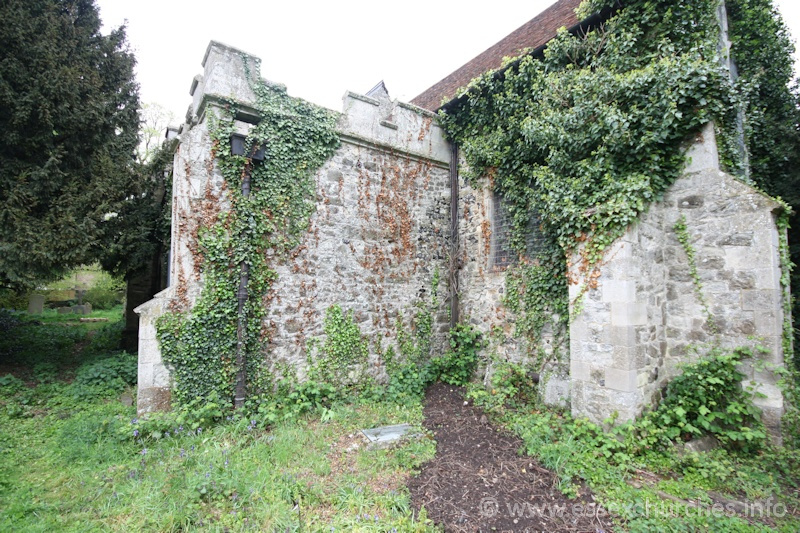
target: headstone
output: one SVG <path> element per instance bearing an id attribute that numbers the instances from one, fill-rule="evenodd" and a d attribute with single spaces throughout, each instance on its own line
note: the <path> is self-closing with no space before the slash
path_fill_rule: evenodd
<path id="1" fill-rule="evenodd" d="M 41 314 L 43 311 L 45 296 L 38 294 L 31 294 L 29 298 L 28 309 L 28 314 Z"/>
<path id="2" fill-rule="evenodd" d="M 73 313 L 78 314 L 85 314 L 84 311 L 84 306 L 82 305 L 73 305 L 71 308 Z"/>
<path id="3" fill-rule="evenodd" d="M 92 308 L 91 304 L 87 302 L 83 304 L 84 310 L 84 314 L 91 314 L 92 310 Z"/>

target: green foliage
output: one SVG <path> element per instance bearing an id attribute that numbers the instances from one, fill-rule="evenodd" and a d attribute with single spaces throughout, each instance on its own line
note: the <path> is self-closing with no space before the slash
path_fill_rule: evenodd
<path id="1" fill-rule="evenodd" d="M 502 412 L 509 408 L 514 408 L 537 403 L 536 387 L 532 380 L 529 369 L 522 365 L 506 361 L 493 361 L 492 370 L 487 387 L 477 384 L 470 388 L 469 395 L 476 403 L 491 412 Z"/>
<path id="2" fill-rule="evenodd" d="M 479 362 L 479 353 L 484 344 L 481 338 L 481 332 L 470 324 L 457 324 L 450 332 L 450 350 L 443 355 L 435 358 L 431 361 L 434 375 L 442 382 L 458 386 L 463 386 L 470 382 Z"/>
<path id="3" fill-rule="evenodd" d="M 769 447 L 748 393 L 742 390 L 735 366 L 740 353 L 713 353 L 684 370 L 685 380 L 674 382 L 658 410 L 637 422 L 601 427 L 588 421 L 529 405 L 517 404 L 516 408 L 493 411 L 505 424 L 523 439 L 524 449 L 557 474 L 559 490 L 576 497 L 588 485 L 597 503 L 606 509 L 615 511 L 629 531 L 686 531 L 701 530 L 728 531 L 795 530 L 798 522 L 782 511 L 797 504 L 793 488 L 800 484 L 797 453 L 787 449 Z M 709 513 L 713 502 L 707 491 L 722 492 L 739 501 L 780 501 L 763 515 L 774 521 L 762 527 L 747 517 L 737 517 L 730 513 Z M 672 436 L 682 441 L 688 424 L 702 429 L 704 416 L 710 428 L 727 445 L 706 453 L 685 453 L 670 445 Z M 471 391 L 477 403 L 497 398 L 481 390 Z M 703 407 L 709 405 L 717 412 L 714 416 Z M 502 383 L 494 382 L 499 397 Z"/>
<path id="4" fill-rule="evenodd" d="M 800 180 L 800 105 L 800 94 L 790 89 L 793 79 L 793 58 L 794 46 L 785 24 L 779 15 L 772 1 L 760 0 L 725 0 L 729 18 L 732 52 L 740 77 L 738 88 L 745 115 L 744 130 L 749 156 L 750 172 L 753 180 L 769 194 L 781 197 L 795 207 L 800 205 L 800 196 L 797 185 Z M 796 229 L 790 241 L 795 245 L 799 243 Z M 798 219 L 793 215 L 793 227 Z"/>
<path id="5" fill-rule="evenodd" d="M 7 289 L 0 289 L 0 310 L 19 310 L 21 311 L 27 309 L 29 294 L 25 292 L 20 292 Z"/>
<path id="6" fill-rule="evenodd" d="M 393 367 L 389 373 L 389 378 L 386 389 L 386 395 L 390 400 L 399 402 L 408 401 L 417 401 L 423 397 L 426 388 L 436 377 L 430 364 L 419 364 L 412 361 L 407 361 Z"/>
<path id="7" fill-rule="evenodd" d="M 431 357 L 432 330 L 434 313 L 438 307 L 438 289 L 440 281 L 440 272 L 437 266 L 434 272 L 431 283 L 430 301 L 420 300 L 415 303 L 415 313 L 411 321 L 411 332 L 406 329 L 402 315 L 398 316 L 396 321 L 397 341 L 400 354 L 396 353 L 394 347 L 390 346 L 381 353 L 388 376 L 385 392 L 389 399 L 400 402 L 417 401 L 423 396 L 426 387 L 437 378 L 438 374 L 433 367 Z"/>
<path id="8" fill-rule="evenodd" d="M 90 303 L 93 309 L 106 310 L 111 309 L 116 306 L 121 305 L 123 301 L 123 295 L 121 292 L 102 288 L 90 288 L 86 293 L 83 298 L 84 303 Z"/>
<path id="9" fill-rule="evenodd" d="M 232 102 L 227 109 L 209 112 L 210 132 L 214 143 L 216 162 L 227 184 L 227 193 L 231 200 L 231 210 L 220 214 L 210 225 L 199 229 L 198 241 L 204 283 L 202 293 L 191 313 L 179 312 L 160 318 L 158 332 L 164 359 L 173 367 L 174 387 L 173 397 L 179 404 L 207 397 L 214 391 L 221 398 L 229 398 L 232 394 L 238 323 L 236 294 L 242 262 L 249 264 L 248 303 L 245 310 L 244 344 L 248 362 L 249 394 L 258 394 L 269 389 L 264 347 L 269 339 L 262 334 L 262 322 L 266 311 L 262 301 L 277 276 L 271 261 L 282 259 L 296 246 L 307 229 L 314 206 L 314 172 L 330 155 L 338 144 L 333 113 L 304 101 L 289 97 L 284 88 L 253 79 L 253 87 L 261 120 L 251 132 L 247 143 L 264 147 L 266 155 L 263 162 L 255 162 L 245 157 L 230 155 L 230 135 L 233 131 L 236 104 Z M 246 171 L 251 176 L 251 193 L 245 198 L 241 192 L 241 180 Z"/>
<path id="10" fill-rule="evenodd" d="M 113 448 L 121 444 L 120 434 L 127 423 L 112 410 L 94 408 L 88 411 L 81 411 L 69 418 L 59 427 L 54 440 L 59 448 L 59 454 L 63 460 L 68 462 L 81 461 L 95 461 L 99 459 L 98 455 L 114 455 Z"/>
<path id="11" fill-rule="evenodd" d="M 742 348 L 726 354 L 716 347 L 711 352 L 694 363 L 683 366 L 681 374 L 672 379 L 668 385 L 664 399 L 656 410 L 646 416 L 636 424 L 640 444 L 646 448 L 652 446 L 661 446 L 677 440 L 686 440 L 708 434 L 715 435 L 724 445 L 748 451 L 758 450 L 765 445 L 766 432 L 760 418 L 760 411 L 752 402 L 752 394 L 742 389 L 743 374 L 736 368 L 743 356 L 752 356 L 752 352 Z"/>
<path id="12" fill-rule="evenodd" d="M 343 392 L 331 383 L 310 379 L 298 384 L 291 380 L 280 382 L 276 395 L 260 395 L 248 401 L 247 407 L 248 413 L 247 417 L 252 426 L 269 427 L 282 421 L 291 420 L 309 412 L 326 412 L 335 402 L 343 397 Z"/>
<path id="13" fill-rule="evenodd" d="M 535 261 L 519 263 L 506 270 L 506 292 L 503 300 L 508 309 L 518 317 L 515 323 L 515 332 L 535 342 L 539 340 L 545 327 L 551 325 L 556 338 L 566 334 L 569 316 L 569 307 L 567 299 L 562 297 L 553 299 L 552 295 L 567 295 L 567 277 L 563 275 L 564 261 L 563 251 L 551 242 L 546 245 L 546 249 L 540 250 Z"/>
<path id="14" fill-rule="evenodd" d="M 148 150 L 147 160 L 131 165 L 137 176 L 135 190 L 127 200 L 116 212 L 116 216 L 109 218 L 106 222 L 108 233 L 113 236 L 112 242 L 107 245 L 101 258 L 101 263 L 104 269 L 118 277 L 127 279 L 149 268 L 169 250 L 171 233 L 172 183 L 172 165 L 178 139 L 162 142 L 158 148 Z"/>
<path id="15" fill-rule="evenodd" d="M 89 363 L 83 364 L 76 372 L 74 384 L 82 397 L 92 396 L 97 397 L 103 397 L 122 392 L 126 387 L 135 386 L 137 380 L 138 364 L 136 354 L 121 353 L 97 359 Z"/>
<path id="16" fill-rule="evenodd" d="M 324 323 L 325 341 L 318 345 L 318 352 L 309 362 L 309 375 L 312 380 L 328 383 L 336 386 L 345 387 L 359 382 L 364 376 L 365 368 L 369 354 L 368 349 L 368 341 L 362 334 L 358 324 L 354 322 L 352 310 L 345 314 L 338 304 L 330 307 L 326 312 Z"/>
<path id="17" fill-rule="evenodd" d="M 344 437 L 366 427 L 421 421 L 421 403 L 403 406 L 378 402 L 367 405 L 335 405 L 328 410 L 276 420 L 267 430 L 259 419 L 225 416 L 230 406 L 218 397 L 144 420 L 134 418 L 136 411 L 115 401 L 91 400 L 62 409 L 70 385 L 61 383 L 36 386 L 34 395 L 47 400 L 36 408 L 36 416 L 10 417 L 0 408 L 0 508 L 0 531 L 181 530 L 282 531 L 286 530 L 327 531 L 434 531 L 432 524 L 413 511 L 402 480 L 434 455 L 435 443 L 429 438 L 400 443 L 389 450 L 349 449 L 352 440 Z M 306 399 L 315 396 L 311 385 L 304 385 Z M 0 393 L 0 407 L 7 400 Z"/>
<path id="18" fill-rule="evenodd" d="M 796 142 L 796 103 L 787 90 L 788 42 L 784 33 L 774 34 L 772 30 L 783 27 L 766 0 L 729 2 L 735 29 L 732 35 L 737 63 L 744 65 L 739 82 L 732 84 L 718 57 L 719 30 L 716 16 L 717 0 L 625 2 L 620 8 L 617 2 L 598 0 L 581 4 L 584 16 L 612 5 L 619 8 L 607 22 L 578 37 L 563 31 L 549 43 L 542 59 L 524 55 L 501 72 L 489 72 L 476 79 L 439 117 L 448 135 L 462 147 L 473 180 L 490 175 L 493 188 L 502 195 L 513 220 L 512 245 L 525 257 L 525 234 L 535 211 L 548 242 L 543 245 L 540 256 L 527 258 L 508 271 L 506 304 L 518 314 L 517 333 L 531 339 L 534 350 L 543 328 L 552 323 L 555 335 L 565 335 L 568 312 L 565 259 L 579 252 L 571 281 L 593 289 L 606 248 L 655 201 L 659 199 L 684 168 L 684 141 L 705 122 L 715 120 L 719 128 L 721 149 L 732 171 L 745 167 L 735 139 L 740 105 L 761 106 L 748 96 L 752 89 L 773 93 L 782 103 L 771 116 L 782 125 L 766 136 Z M 773 144 L 764 165 L 751 164 L 756 184 L 771 180 L 770 164 L 785 166 L 787 150 L 778 151 Z M 746 135 L 750 154 L 761 151 L 753 142 L 756 134 Z M 765 54 L 776 62 L 763 61 Z M 762 128 L 757 116 L 754 127 Z"/>
<path id="19" fill-rule="evenodd" d="M 713 334 L 717 334 L 717 327 L 710 309 L 702 291 L 702 284 L 697 270 L 696 253 L 692 245 L 686 222 L 685 216 L 681 215 L 673 227 L 677 238 L 683 249 L 686 254 L 690 270 L 690 274 L 695 290 L 695 294 L 703 309 L 706 315 L 707 323 L 710 330 Z"/>
<path id="20" fill-rule="evenodd" d="M 32 366 L 40 362 L 55 362 L 59 364 L 65 364 L 75 360 L 74 345 L 87 339 L 88 329 L 79 325 L 72 327 L 59 326 L 54 327 L 50 324 L 31 320 L 13 320 L 5 323 L 8 327 L 0 337 L 0 358 L 12 364 L 23 364 Z"/>
<path id="21" fill-rule="evenodd" d="M 118 211 L 135 189 L 136 175 L 130 170 L 137 143 L 139 99 L 133 70 L 135 61 L 127 46 L 124 26 L 104 35 L 100 34 L 100 20 L 94 0 L 10 0 L 0 4 L 0 16 L 4 22 L 0 31 L 0 49 L 4 50 L 0 68 L 0 252 L 0 287 L 31 288 L 38 282 L 54 279 L 72 267 L 90 263 L 101 254 L 113 236 L 108 233 L 104 215 Z"/>

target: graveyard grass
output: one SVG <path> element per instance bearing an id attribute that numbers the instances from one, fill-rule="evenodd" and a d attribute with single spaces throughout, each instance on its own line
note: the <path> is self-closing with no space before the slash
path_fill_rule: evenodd
<path id="1" fill-rule="evenodd" d="M 157 439 L 134 438 L 135 407 L 119 401 L 133 392 L 132 384 L 115 379 L 135 369 L 135 355 L 108 351 L 122 324 L 77 324 L 74 317 L 50 316 L 36 324 L 9 324 L 15 317 L 6 313 L 0 317 L 0 356 L 0 450 L 0 531 L 97 531 L 260 530 L 391 531 L 423 531 L 433 528 L 424 516 L 414 516 L 404 482 L 421 463 L 433 457 L 435 446 L 429 437 L 404 442 L 389 449 L 367 450 L 357 433 L 362 428 L 409 422 L 418 426 L 422 416 L 421 404 L 380 403 L 343 405 L 278 422 L 269 428 L 255 427 L 247 420 L 231 420 L 213 427 L 174 427 Z M 95 316 L 121 315 L 121 308 Z M 8 335 L 8 326 L 14 327 L 15 335 Z"/>
<path id="2" fill-rule="evenodd" d="M 281 418 L 269 427 L 234 417 L 214 425 L 199 423 L 204 407 L 198 408 L 196 418 L 170 425 L 139 436 L 135 408 L 136 355 L 115 351 L 122 325 L 120 308 L 90 315 L 113 319 L 103 323 L 81 323 L 71 315 L 31 316 L 0 311 L 0 531 L 434 531 L 437 527 L 415 508 L 405 482 L 428 460 L 434 460 L 436 444 L 422 428 L 422 401 L 337 403 Z M 646 501 L 674 504 L 673 498 L 709 503 L 708 491 L 719 491 L 741 500 L 781 502 L 782 517 L 763 520 L 700 515 L 643 517 L 615 512 L 616 530 L 643 531 L 797 531 L 800 526 L 798 511 L 800 452 L 785 450 L 744 456 L 720 449 L 710 453 L 680 457 L 670 453 L 641 457 L 607 457 L 601 452 L 608 447 L 605 438 L 564 414 L 523 405 L 519 408 L 489 415 L 521 435 L 526 451 L 556 474 L 561 492 L 573 496 L 588 487 L 602 504 L 623 510 Z M 383 449 L 367 449 L 358 433 L 360 429 L 408 422 L 424 436 Z"/>

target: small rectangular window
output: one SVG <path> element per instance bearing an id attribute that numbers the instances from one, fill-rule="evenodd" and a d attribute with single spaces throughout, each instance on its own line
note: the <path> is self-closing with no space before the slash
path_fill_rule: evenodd
<path id="1" fill-rule="evenodd" d="M 503 269 L 517 262 L 519 255 L 511 246 L 511 239 L 513 224 L 513 219 L 500 193 L 494 192 L 492 196 L 492 201 L 490 265 L 493 269 Z M 530 259 L 534 259 L 542 248 L 544 243 L 544 236 L 541 229 L 540 220 L 536 212 L 530 212 L 529 219 L 525 240 L 525 256 Z"/>

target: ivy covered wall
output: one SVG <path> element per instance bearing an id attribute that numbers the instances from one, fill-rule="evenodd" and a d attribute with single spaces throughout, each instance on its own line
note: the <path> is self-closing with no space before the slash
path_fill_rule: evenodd
<path id="1" fill-rule="evenodd" d="M 391 101 L 385 93 L 370 97 L 348 93 L 345 98 L 342 115 L 289 96 L 284 87 L 261 79 L 258 58 L 212 41 L 204 59 L 205 72 L 193 84 L 194 103 L 183 129 L 174 167 L 172 278 L 168 289 L 140 308 L 139 411 L 144 412 L 202 399 L 232 400 L 239 373 L 245 367 L 247 397 L 273 393 L 280 380 L 318 379 L 343 387 L 368 387 L 373 380 L 386 380 L 386 364 L 399 364 L 409 358 L 425 358 L 445 341 L 449 322 L 443 285 L 437 281 L 445 265 L 449 216 L 448 147 L 431 112 Z M 245 155 L 231 155 L 231 135 L 245 135 Z M 263 160 L 247 155 L 262 148 Z M 241 293 L 247 296 L 242 308 L 237 307 Z"/>
<path id="2" fill-rule="evenodd" d="M 334 362 L 340 384 L 385 377 L 387 369 L 431 355 L 445 338 L 449 319 L 445 293 L 450 267 L 459 269 L 460 317 L 488 333 L 484 360 L 490 373 L 494 359 L 516 358 L 543 375 L 543 390 L 549 402 L 567 402 L 576 379 L 604 389 L 602 415 L 624 404 L 628 417 L 640 411 L 675 368 L 663 361 L 687 355 L 682 336 L 713 343 L 723 330 L 700 331 L 728 308 L 731 291 L 712 299 L 694 290 L 688 327 L 669 306 L 671 269 L 649 256 L 625 275 L 647 278 L 605 301 L 603 281 L 630 281 L 607 275 L 616 249 L 666 197 L 685 169 L 687 144 L 705 124 L 713 123 L 721 167 L 743 184 L 790 191 L 792 168 L 776 161 L 798 130 L 774 128 L 781 118 L 770 109 L 796 110 L 796 99 L 785 89 L 787 39 L 766 0 L 730 0 L 729 19 L 718 0 L 617 2 L 594 0 L 582 3 L 580 17 L 603 11 L 609 16 L 574 35 L 562 31 L 541 54 L 510 60 L 504 70 L 479 77 L 437 118 L 421 109 L 390 101 L 385 93 L 345 96 L 345 113 L 339 116 L 288 96 L 283 87 L 260 79 L 258 59 L 214 42 L 204 58 L 205 74 L 193 85 L 194 102 L 176 159 L 172 287 L 141 309 L 140 410 L 166 405 L 172 393 L 181 402 L 214 394 L 231 397 L 238 354 L 246 353 L 248 386 L 254 392 L 269 390 L 280 375 L 329 379 Z M 595 303 L 623 308 L 635 327 L 623 341 L 598 342 L 606 352 L 640 345 L 659 354 L 626 353 L 625 368 L 591 359 L 595 366 L 629 372 L 615 377 L 631 390 L 606 386 L 608 376 L 573 366 L 578 350 L 573 332 L 586 306 Z M 778 327 L 781 339 L 770 360 L 778 364 L 792 353 L 786 294 L 788 249 L 777 236 L 767 259 L 779 263 L 778 287 L 748 287 L 748 277 L 724 262 L 706 270 L 690 268 L 690 286 L 710 281 L 734 290 L 769 289 L 781 307 L 768 319 L 752 317 L 753 335 Z M 689 263 L 693 231 L 665 215 L 655 215 L 652 231 L 662 256 Z M 441 129 L 462 148 L 459 210 L 450 214 L 447 169 L 451 154 Z M 246 134 L 248 148 L 264 148 L 265 163 L 230 154 L 230 134 Z M 786 226 L 788 209 L 778 201 L 764 220 L 776 237 Z M 497 263 L 499 196 L 512 252 Z M 448 258 L 448 220 L 461 219 L 458 257 Z M 236 309 L 237 283 L 249 268 L 244 314 Z M 252 197 L 240 192 L 246 174 L 252 178 Z M 747 308 L 734 325 L 747 335 Z M 534 229 L 538 235 L 534 251 L 528 242 Z M 740 68 L 729 71 L 731 52 Z M 730 43 L 721 30 L 728 20 Z M 644 319 L 634 311 L 644 305 Z"/>
<path id="3" fill-rule="evenodd" d="M 551 331 L 563 341 L 588 302 L 599 290 L 611 249 L 665 195 L 684 171 L 686 146 L 703 124 L 714 122 L 722 167 L 744 183 L 756 184 L 774 193 L 792 171 L 786 167 L 787 145 L 797 140 L 796 99 L 788 90 L 790 43 L 768 1 L 731 1 L 727 17 L 724 3 L 717 1 L 594 1 L 584 2 L 579 9 L 580 20 L 602 11 L 607 16 L 573 35 L 563 30 L 542 53 L 508 60 L 506 68 L 474 79 L 458 98 L 444 106 L 441 120 L 449 136 L 460 145 L 465 161 L 463 175 L 480 198 L 490 198 L 492 190 L 501 195 L 513 219 L 512 243 L 522 259 L 504 272 L 505 284 L 493 305 L 514 328 L 500 344 L 509 344 L 509 337 L 524 338 L 516 357 L 537 362 L 540 370 L 559 360 L 558 355 L 536 357 L 555 343 L 545 332 Z M 776 312 L 772 301 L 766 308 L 773 316 L 751 333 L 772 338 L 776 326 L 784 342 L 770 344 L 773 363 L 791 357 L 784 308 Z M 615 395 L 630 417 L 642 409 L 648 376 L 629 385 L 639 396 L 634 402 Z M 534 256 L 525 248 L 533 214 L 546 239 Z M 784 226 L 788 210 L 778 202 L 774 210 L 778 219 L 768 221 L 775 236 Z M 783 296 L 785 275 L 757 280 Z M 658 319 L 666 349 L 666 335 L 675 314 L 666 308 Z M 465 255 L 476 258 L 491 241 L 491 234 L 473 245 Z M 654 269 L 643 284 L 656 283 L 665 288 L 668 280 Z M 787 273 L 789 264 L 775 243 L 771 256 Z M 772 128 L 780 121 L 784 138 L 781 144 Z M 702 304 L 696 317 L 701 325 L 707 320 Z M 487 217 L 473 223 L 473 228 L 492 223 Z M 730 72 L 730 53 L 740 69 Z M 599 359 L 594 362 L 600 368 L 615 366 Z M 696 335 L 699 345 L 715 337 Z M 561 362 L 577 355 L 574 344 L 567 355 Z M 604 388 L 605 375 L 591 378 Z M 629 379 L 639 362 L 625 368 Z M 602 411 L 607 415 L 615 411 L 606 403 Z M 613 353 L 615 342 L 601 342 Z M 726 266 L 719 264 L 716 275 L 722 276 Z M 710 313 L 724 313 L 724 308 L 711 308 Z M 784 109 L 780 120 L 772 109 Z M 634 286 L 634 298 L 624 306 L 637 305 Z"/>

